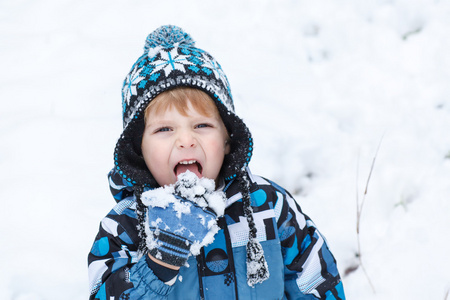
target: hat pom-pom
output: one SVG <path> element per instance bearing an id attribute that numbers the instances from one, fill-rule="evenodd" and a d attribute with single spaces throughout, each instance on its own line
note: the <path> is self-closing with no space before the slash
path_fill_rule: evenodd
<path id="1" fill-rule="evenodd" d="M 179 27 L 171 25 L 165 25 L 167 26 L 162 26 L 157 29 L 147 36 L 145 44 L 144 51 L 147 52 L 152 48 L 162 47 L 165 48 L 170 48 L 174 46 L 174 44 L 182 45 L 187 46 L 194 46 L 195 43 L 191 36 L 185 32 Z"/>

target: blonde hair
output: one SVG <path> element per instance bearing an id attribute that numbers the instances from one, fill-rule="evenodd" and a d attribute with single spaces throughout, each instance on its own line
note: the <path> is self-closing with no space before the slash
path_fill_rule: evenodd
<path id="1" fill-rule="evenodd" d="M 165 111 L 170 108 L 175 107 L 180 114 L 187 117 L 188 105 L 189 102 L 195 110 L 202 115 L 210 117 L 216 115 L 220 117 L 219 112 L 217 107 L 209 95 L 202 91 L 194 88 L 186 87 L 177 87 L 177 88 L 166 91 L 160 94 L 151 101 L 145 110 L 144 115 L 144 121 L 147 122 L 147 117 L 151 111 L 157 114 Z"/>

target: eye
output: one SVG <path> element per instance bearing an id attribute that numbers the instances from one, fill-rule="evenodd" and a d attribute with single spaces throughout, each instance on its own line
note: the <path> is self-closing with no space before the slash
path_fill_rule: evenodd
<path id="1" fill-rule="evenodd" d="M 196 125 L 196 128 L 204 128 L 213 127 L 211 124 L 203 123 Z"/>
<path id="2" fill-rule="evenodd" d="M 171 130 L 169 127 L 162 127 L 158 128 L 154 131 L 155 133 L 162 132 L 167 132 Z"/>

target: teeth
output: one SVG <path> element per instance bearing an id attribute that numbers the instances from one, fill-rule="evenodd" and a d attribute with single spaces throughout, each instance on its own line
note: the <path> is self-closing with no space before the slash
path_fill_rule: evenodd
<path id="1" fill-rule="evenodd" d="M 179 162 L 179 164 L 188 165 L 189 164 L 193 164 L 197 162 L 196 160 L 190 160 L 188 161 L 183 161 Z"/>

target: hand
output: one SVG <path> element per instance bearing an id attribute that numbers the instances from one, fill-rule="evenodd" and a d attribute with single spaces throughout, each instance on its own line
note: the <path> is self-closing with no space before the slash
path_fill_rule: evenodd
<path id="1" fill-rule="evenodd" d="M 146 219 L 147 247 L 151 256 L 173 266 L 183 266 L 190 255 L 198 255 L 201 248 L 213 242 L 215 235 L 218 231 L 217 218 L 222 215 L 225 207 L 225 196 L 223 192 L 214 191 L 214 181 L 207 179 L 198 179 L 194 174 L 182 173 L 175 185 L 168 186 L 145 192 L 142 196 L 143 203 L 148 206 Z"/>

